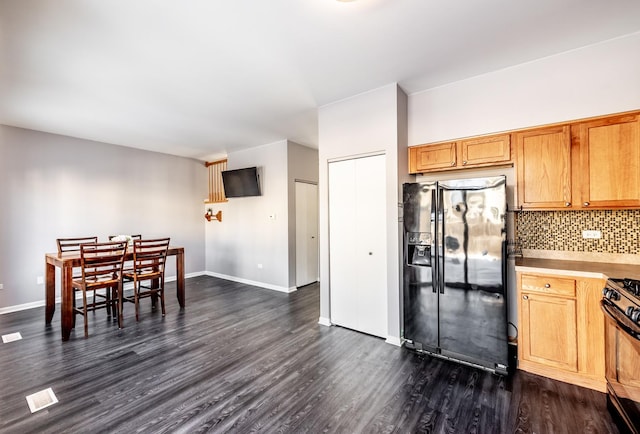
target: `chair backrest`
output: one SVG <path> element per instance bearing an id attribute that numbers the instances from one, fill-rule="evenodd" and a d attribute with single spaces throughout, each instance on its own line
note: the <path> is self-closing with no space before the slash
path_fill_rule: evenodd
<path id="1" fill-rule="evenodd" d="M 121 275 L 127 246 L 127 242 L 106 242 L 104 243 L 83 244 L 80 246 L 81 258 L 82 277 L 84 281 L 98 282 L 116 279 Z"/>
<path id="2" fill-rule="evenodd" d="M 170 238 L 162 238 L 158 239 L 136 239 L 133 243 L 133 265 L 135 272 L 151 272 L 149 271 L 164 273 L 164 269 Z"/>
<path id="3" fill-rule="evenodd" d="M 93 237 L 87 237 L 65 238 L 59 238 L 55 241 L 57 241 L 58 253 L 70 251 L 80 251 L 80 244 L 96 243 L 99 237 L 95 236 Z"/>

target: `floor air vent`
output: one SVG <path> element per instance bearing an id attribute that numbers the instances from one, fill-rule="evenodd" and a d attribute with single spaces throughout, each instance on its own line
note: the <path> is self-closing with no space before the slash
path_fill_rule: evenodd
<path id="1" fill-rule="evenodd" d="M 22 338 L 21 334 L 18 332 L 14 333 L 8 334 L 5 335 L 2 335 L 2 342 L 6 344 L 7 343 L 15 341 L 21 340 Z"/>
<path id="2" fill-rule="evenodd" d="M 39 392 L 29 395 L 26 398 L 31 413 L 35 412 L 59 402 L 52 389 L 53 388 L 48 388 Z"/>

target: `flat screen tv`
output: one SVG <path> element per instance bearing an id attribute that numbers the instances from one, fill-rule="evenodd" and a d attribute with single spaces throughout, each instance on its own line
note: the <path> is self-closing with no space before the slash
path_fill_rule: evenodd
<path id="1" fill-rule="evenodd" d="M 247 168 L 222 171 L 222 177 L 224 190 L 226 198 L 236 197 L 257 196 L 261 195 L 258 175 L 256 167 L 251 167 Z"/>

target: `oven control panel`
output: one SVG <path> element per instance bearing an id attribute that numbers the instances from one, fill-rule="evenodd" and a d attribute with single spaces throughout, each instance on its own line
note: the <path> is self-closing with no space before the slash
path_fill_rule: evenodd
<path id="1" fill-rule="evenodd" d="M 640 281 L 632 279 L 609 279 L 602 291 L 603 298 L 609 301 L 611 305 L 615 306 L 621 313 L 634 323 L 640 325 Z"/>

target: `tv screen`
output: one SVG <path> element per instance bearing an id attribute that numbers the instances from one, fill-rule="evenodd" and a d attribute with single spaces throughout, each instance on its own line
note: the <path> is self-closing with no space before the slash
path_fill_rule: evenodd
<path id="1" fill-rule="evenodd" d="M 227 198 L 234 197 L 257 196 L 261 196 L 258 176 L 256 167 L 252 167 L 248 168 L 223 171 L 222 175 L 224 191 Z"/>

